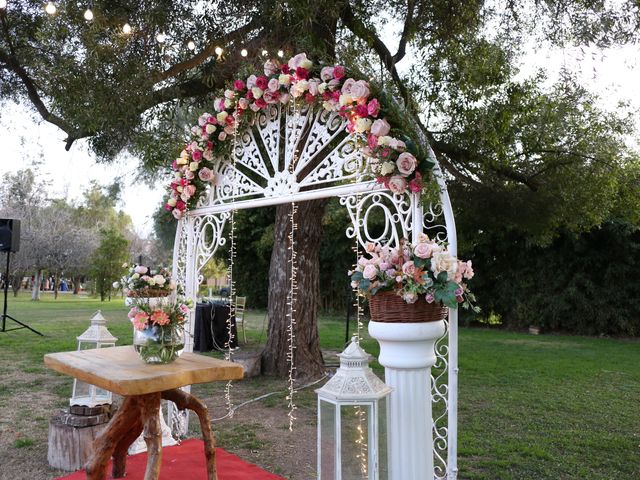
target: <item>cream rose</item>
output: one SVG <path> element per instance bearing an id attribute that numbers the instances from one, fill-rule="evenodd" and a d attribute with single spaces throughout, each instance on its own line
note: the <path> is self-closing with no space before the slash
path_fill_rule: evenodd
<path id="1" fill-rule="evenodd" d="M 384 176 L 388 175 L 394 172 L 395 168 L 393 162 L 384 162 L 381 167 L 380 169 L 380 173 L 383 177 Z"/>
<path id="2" fill-rule="evenodd" d="M 355 131 L 358 133 L 363 133 L 369 131 L 373 122 L 370 119 L 366 118 L 360 118 L 356 121 L 355 126 Z"/>
<path id="3" fill-rule="evenodd" d="M 447 272 L 448 279 L 452 280 L 455 276 L 458 266 L 458 262 L 456 258 L 447 251 L 434 252 L 431 261 L 431 269 L 434 273 L 435 277 L 436 276 L 443 272 Z"/>
<path id="4" fill-rule="evenodd" d="M 228 113 L 224 111 L 220 112 L 216 115 L 216 117 L 217 121 L 220 123 L 224 123 L 227 117 L 228 117 Z"/>

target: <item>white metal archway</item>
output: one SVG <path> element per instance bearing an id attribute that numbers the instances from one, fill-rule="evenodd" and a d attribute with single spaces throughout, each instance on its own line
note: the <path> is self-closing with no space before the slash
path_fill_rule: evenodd
<path id="1" fill-rule="evenodd" d="M 394 195 L 373 180 L 368 180 L 367 164 L 358 147 L 358 135 L 345 132 L 346 120 L 336 113 L 308 106 L 297 109 L 281 105 L 270 105 L 268 109 L 260 111 L 254 124 L 237 133 L 231 159 L 216 159 L 217 182 L 192 210 L 179 221 L 174 248 L 173 271 L 176 282 L 195 303 L 199 284 L 202 280 L 201 270 L 225 241 L 223 229 L 232 211 L 330 197 L 339 197 L 352 222 L 345 235 L 363 245 L 369 241 L 381 241 L 395 246 L 400 238 L 410 238 L 414 243 L 422 232 L 449 243 L 449 251 L 456 256 L 457 246 L 455 223 L 446 184 L 433 152 L 429 150 L 431 158 L 436 164 L 434 175 L 439 186 L 440 202 L 435 205 L 422 205 L 419 194 Z M 434 479 L 457 479 L 457 398 L 458 352 L 457 309 L 450 309 L 446 334 L 436 344 L 437 362 L 432 371 L 434 458 Z M 384 215 L 385 227 L 382 235 L 370 233 L 367 220 L 375 211 Z M 175 430 L 185 432 L 185 417 L 173 410 L 169 418 Z M 188 323 L 188 332 L 193 335 L 195 314 L 192 309 Z M 193 348 L 192 335 L 187 335 L 185 349 L 190 352 Z"/>

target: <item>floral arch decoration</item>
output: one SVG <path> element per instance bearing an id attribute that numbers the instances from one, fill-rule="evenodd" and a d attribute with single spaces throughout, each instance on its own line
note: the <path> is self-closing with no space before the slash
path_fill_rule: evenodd
<path id="1" fill-rule="evenodd" d="M 179 220 L 174 248 L 173 273 L 175 281 L 195 303 L 202 269 L 224 242 L 223 229 L 236 210 L 338 196 L 352 221 L 345 234 L 363 247 L 368 241 L 397 246 L 400 239 L 407 238 L 414 242 L 424 233 L 448 243 L 450 253 L 456 254 L 456 234 L 454 218 L 444 178 L 433 153 L 422 138 L 420 143 L 428 149 L 426 154 L 420 154 L 398 128 L 387 121 L 384 106 L 373 96 L 368 82 L 348 77 L 345 67 L 314 65 L 303 52 L 282 64 L 277 60 L 267 60 L 263 74 L 237 80 L 214 103 L 215 113 L 203 113 L 190 131 L 190 139 L 178 157 L 172 163 L 173 176 L 165 209 Z M 450 309 L 446 333 L 436 344 L 437 362 L 432 371 L 435 479 L 457 478 L 457 309 Z M 421 193 L 427 182 L 436 182 L 440 200 L 423 206 Z M 175 409 L 170 416 L 171 425 L 178 431 L 185 429 L 185 420 Z M 372 217 L 383 218 L 382 231 L 371 231 L 369 224 Z M 195 315 L 192 311 L 187 328 L 193 334 Z M 193 350 L 192 334 L 186 338 L 186 351 Z"/>

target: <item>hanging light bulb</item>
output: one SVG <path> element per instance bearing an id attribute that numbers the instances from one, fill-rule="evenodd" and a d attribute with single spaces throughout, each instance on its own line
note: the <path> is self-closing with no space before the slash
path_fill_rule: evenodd
<path id="1" fill-rule="evenodd" d="M 125 23 L 122 28 L 123 33 L 126 34 L 130 34 L 132 30 L 132 27 L 127 23 Z"/>
<path id="2" fill-rule="evenodd" d="M 262 53 L 262 56 L 266 56 L 268 55 L 268 51 L 263 49 L 261 53 Z"/>
<path id="3" fill-rule="evenodd" d="M 53 15 L 56 13 L 57 9 L 55 5 L 51 2 L 48 2 L 45 8 L 46 13 L 50 14 L 48 15 Z"/>
<path id="4" fill-rule="evenodd" d="M 0 9 L 5 9 L 7 5 L 7 1 L 5 0 L 0 0 Z"/>
<path id="5" fill-rule="evenodd" d="M 248 55 L 248 51 L 246 49 L 242 49 L 241 52 L 241 56 L 246 57 Z"/>
<path id="6" fill-rule="evenodd" d="M 195 42 L 193 40 L 189 40 L 187 44 L 187 48 L 192 51 L 195 50 L 196 46 Z"/>
<path id="7" fill-rule="evenodd" d="M 283 50 L 279 50 L 277 54 L 279 55 L 277 56 L 281 58 L 285 55 L 284 54 Z"/>
<path id="8" fill-rule="evenodd" d="M 85 20 L 90 21 L 92 21 L 94 17 L 94 15 L 91 9 L 89 8 L 88 7 L 84 13 L 84 16 Z"/>
<path id="9" fill-rule="evenodd" d="M 220 47 L 216 47 L 214 51 L 215 51 L 216 55 L 218 55 L 218 56 L 222 55 L 223 51 L 224 50 Z"/>
<path id="10" fill-rule="evenodd" d="M 164 43 L 166 39 L 166 34 L 163 32 L 161 32 L 157 34 L 156 39 L 158 42 L 159 43 Z"/>

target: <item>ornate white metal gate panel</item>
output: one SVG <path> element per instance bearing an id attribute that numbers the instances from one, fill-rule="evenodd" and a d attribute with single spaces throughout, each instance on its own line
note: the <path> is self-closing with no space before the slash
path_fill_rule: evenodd
<path id="1" fill-rule="evenodd" d="M 368 174 L 367 165 L 357 145 L 365 140 L 360 134 L 345 132 L 346 120 L 336 113 L 308 106 L 298 107 L 272 105 L 259 113 L 254 124 L 236 134 L 231 160 L 217 159 L 217 182 L 200 201 L 197 207 L 180 220 L 176 234 L 173 271 L 176 282 L 195 303 L 203 267 L 225 241 L 223 234 L 224 225 L 233 210 L 252 208 L 321 198 L 338 197 L 348 213 L 352 224 L 346 231 L 347 237 L 354 239 L 362 246 L 371 241 L 394 246 L 404 237 L 416 241 L 421 232 L 449 243 L 449 252 L 456 254 L 456 240 L 455 224 L 445 182 L 437 163 L 434 173 L 440 189 L 440 203 L 423 207 L 419 194 L 393 194 L 374 181 L 362 181 Z M 447 324 L 447 332 L 436 344 L 437 362 L 432 372 L 434 457 L 434 479 L 456 480 L 457 473 L 457 311 L 452 308 Z M 186 433 L 185 418 L 175 412 L 171 416 L 174 428 L 181 433 Z M 195 312 L 191 312 L 188 324 L 187 351 L 192 351 Z M 381 230 L 376 232 L 369 227 L 371 218 L 383 219 Z"/>

